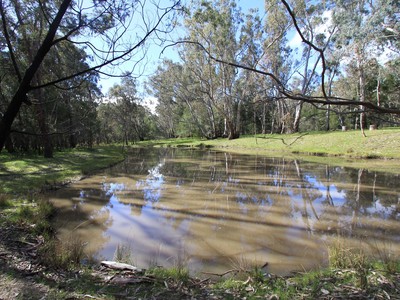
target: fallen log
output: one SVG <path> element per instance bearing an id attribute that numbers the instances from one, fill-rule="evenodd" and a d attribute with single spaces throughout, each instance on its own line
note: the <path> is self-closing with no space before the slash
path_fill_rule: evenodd
<path id="1" fill-rule="evenodd" d="M 141 269 L 138 268 L 132 265 L 130 265 L 125 263 L 121 263 L 113 261 L 101 261 L 101 265 L 102 265 L 108 268 L 118 270 L 128 270 L 136 272 L 141 272 Z"/>

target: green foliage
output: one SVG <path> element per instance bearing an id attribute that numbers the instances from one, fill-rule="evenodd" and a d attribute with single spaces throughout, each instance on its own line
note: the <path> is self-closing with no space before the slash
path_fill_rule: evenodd
<path id="1" fill-rule="evenodd" d="M 111 101 L 103 103 L 97 109 L 99 120 L 100 131 L 98 136 L 98 140 L 107 144 L 115 142 L 121 143 L 128 145 L 137 141 L 141 141 L 154 135 L 154 119 L 149 111 L 142 105 L 142 101 L 139 97 L 137 89 L 137 81 L 133 78 L 128 76 L 122 79 L 121 84 L 115 84 L 109 91 L 108 96 Z"/>

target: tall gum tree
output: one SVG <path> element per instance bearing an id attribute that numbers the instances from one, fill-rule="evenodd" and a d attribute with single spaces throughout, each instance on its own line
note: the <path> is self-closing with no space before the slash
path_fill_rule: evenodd
<path id="1" fill-rule="evenodd" d="M 334 32 L 334 28 L 327 28 L 331 25 L 327 16 L 324 16 L 324 12 L 328 12 L 325 5 L 321 3 L 315 4 L 300 0 L 295 2 L 294 12 L 296 15 L 297 22 L 301 28 L 304 37 L 311 43 L 318 46 L 325 51 Z M 302 48 L 302 56 L 300 62 L 300 68 L 303 67 L 303 71 L 297 70 L 295 71 L 300 77 L 300 85 L 298 88 L 302 95 L 310 96 L 314 88 L 313 85 L 316 82 L 320 72 L 316 69 L 321 68 L 321 54 L 315 51 L 310 44 L 303 43 Z M 304 101 L 300 100 L 295 102 L 295 109 L 292 128 L 293 132 L 298 132 L 300 124 L 302 110 Z"/>
<path id="2" fill-rule="evenodd" d="M 238 93 L 245 112 L 253 112 L 253 132 L 257 134 L 257 123 L 261 123 L 261 132 L 265 134 L 266 116 L 266 111 L 265 113 L 266 103 L 262 100 L 263 91 L 259 82 L 262 81 L 261 75 L 245 70 L 239 73 L 239 78 L 237 88 Z M 240 63 L 246 65 L 256 68 L 260 63 L 263 56 L 262 46 L 263 36 L 263 24 L 257 9 L 251 9 L 245 17 L 245 22 L 241 29 L 239 42 L 239 46 L 242 50 L 243 54 L 240 59 Z M 247 125 L 248 128 L 250 121 L 245 119 L 246 114 L 243 119 L 238 117 L 236 122 L 240 122 L 242 127 Z M 239 115 L 241 112 L 238 108 Z"/>
<path id="3" fill-rule="evenodd" d="M 188 32 L 186 40 L 193 42 L 183 45 L 184 49 L 182 52 L 184 56 L 183 61 L 192 69 L 202 86 L 205 103 L 210 103 L 219 115 L 223 117 L 224 123 L 223 135 L 231 139 L 239 137 L 240 133 L 239 123 L 237 119 L 240 114 L 241 104 L 241 100 L 237 93 L 236 84 L 238 79 L 236 70 L 231 66 L 221 63 L 216 62 L 208 57 L 206 53 L 199 51 L 198 46 L 191 43 L 197 43 L 203 45 L 211 55 L 217 55 L 228 61 L 237 61 L 240 50 L 237 33 L 239 30 L 241 22 L 241 14 L 234 1 L 226 0 L 216 0 L 212 1 L 194 1 L 189 17 L 184 21 Z M 215 137 L 219 135 L 215 128 Z"/>
<path id="4" fill-rule="evenodd" d="M 273 73 L 278 78 L 283 86 L 287 85 L 291 78 L 292 74 L 293 61 L 291 57 L 292 50 L 287 44 L 288 42 L 287 35 L 291 25 L 290 19 L 282 4 L 276 0 L 269 0 L 265 2 L 265 10 L 267 14 L 264 24 L 264 29 L 265 35 L 263 39 L 262 46 L 263 55 L 261 61 L 260 70 Z M 266 93 L 264 101 L 263 112 L 267 114 L 266 107 L 266 103 L 268 103 L 269 113 L 271 116 L 271 132 L 277 131 L 282 133 L 288 131 L 291 123 L 286 121 L 289 114 L 288 106 L 282 93 L 278 82 L 269 76 L 262 76 L 265 78 L 261 82 Z M 265 133 L 265 129 L 262 131 Z"/>

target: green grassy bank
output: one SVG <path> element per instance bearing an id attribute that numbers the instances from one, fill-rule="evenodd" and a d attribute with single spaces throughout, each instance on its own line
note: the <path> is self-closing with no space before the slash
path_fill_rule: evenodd
<path id="1" fill-rule="evenodd" d="M 194 138 L 184 138 L 139 142 L 138 146 L 193 146 L 198 147 L 202 146 L 219 148 L 224 149 L 234 149 L 238 151 L 254 153 L 270 153 L 278 155 L 282 154 L 295 153 L 318 155 L 340 156 L 356 158 L 395 158 L 400 159 L 400 128 L 375 130 L 367 132 L 367 137 L 363 137 L 360 131 L 352 131 L 314 132 L 290 134 L 286 135 L 274 134 L 243 136 L 238 139 L 230 140 L 225 139 L 205 140 L 201 140 Z"/>
<path id="2" fill-rule="evenodd" d="M 62 185 L 78 179 L 96 170 L 102 169 L 119 162 L 124 159 L 124 154 L 121 147 L 115 146 L 100 146 L 92 149 L 80 148 L 71 150 L 59 151 L 54 153 L 54 158 L 48 159 L 41 156 L 29 154 L 9 154 L 3 151 L 0 155 L 0 181 L 1 179 L 0 193 L 25 195 L 39 192 L 43 190 L 56 188 Z"/>
<path id="3" fill-rule="evenodd" d="M 366 131 L 367 137 L 363 137 L 360 131 L 356 131 L 312 132 L 285 135 L 273 134 L 250 136 L 243 136 L 238 139 L 232 140 L 223 139 L 207 140 L 203 140 L 196 138 L 182 138 L 139 142 L 137 146 L 141 147 L 145 146 L 162 147 L 189 147 L 208 148 L 244 154 L 265 155 L 277 157 L 286 156 L 284 157 L 298 158 L 309 161 L 340 166 L 344 166 L 396 173 L 400 171 L 400 128 L 391 128 L 372 131 Z M 328 161 L 325 156 L 329 156 Z"/>

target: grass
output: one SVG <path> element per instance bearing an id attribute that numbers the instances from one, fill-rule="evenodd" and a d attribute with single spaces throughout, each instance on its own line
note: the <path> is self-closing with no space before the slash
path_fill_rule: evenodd
<path id="1" fill-rule="evenodd" d="M 284 154 L 295 153 L 352 157 L 363 158 L 400 158 L 400 129 L 384 129 L 368 132 L 366 138 L 362 136 L 359 131 L 350 131 L 312 132 L 280 135 L 282 134 L 274 134 L 243 136 L 238 139 L 230 140 L 226 139 L 204 140 L 193 138 L 183 138 L 162 140 L 148 141 L 137 143 L 138 146 L 173 147 L 181 146 L 196 147 L 209 147 L 227 149 L 234 149 L 239 152 L 244 151 L 247 153 L 258 153 L 262 151 L 284 153 Z"/>
<path id="2" fill-rule="evenodd" d="M 319 163 L 330 164 L 338 166 L 343 166 L 395 173 L 400 169 L 400 128 L 387 128 L 373 131 L 367 131 L 367 137 L 364 138 L 359 131 L 353 131 L 311 132 L 283 135 L 277 134 L 242 136 L 238 139 L 232 140 L 225 139 L 203 140 L 196 138 L 182 138 L 139 142 L 136 147 L 176 147 L 209 148 L 243 154 L 264 155 L 279 157 L 299 158 L 303 160 Z M 329 155 L 329 161 L 325 158 Z"/>
<path id="3" fill-rule="evenodd" d="M 131 245 L 127 244 L 118 244 L 114 254 L 114 261 L 122 263 L 133 264 L 134 264 L 132 249 Z"/>
<path id="4" fill-rule="evenodd" d="M 146 275 L 151 276 L 152 276 L 158 280 L 161 281 L 167 280 L 166 279 L 178 282 L 186 283 L 189 281 L 190 277 L 188 269 L 183 267 L 175 266 L 170 268 L 154 267 L 146 271 Z"/>
<path id="5" fill-rule="evenodd" d="M 54 154 L 54 158 L 48 159 L 35 155 L 8 154 L 3 151 L 0 155 L 0 176 L 2 183 L 0 187 L 0 193 L 25 195 L 40 192 L 41 190 L 52 189 L 91 173 L 92 172 L 109 166 L 124 159 L 124 154 L 119 146 L 100 146 L 93 149 L 84 149 L 82 148 L 57 152 Z"/>
<path id="6" fill-rule="evenodd" d="M 359 131 L 353 131 L 309 132 L 283 135 L 279 134 L 274 134 L 243 136 L 238 139 L 230 140 L 226 139 L 204 140 L 193 138 L 183 138 L 148 141 L 138 143 L 139 146 L 157 146 L 170 147 L 174 146 L 205 147 L 210 147 L 227 149 L 234 148 L 238 151 L 250 151 L 250 153 L 256 153 L 260 151 L 274 152 L 295 153 L 322 155 L 340 156 L 362 158 L 400 158 L 400 128 L 390 128 L 367 132 L 367 137 L 363 137 Z"/>
<path id="7" fill-rule="evenodd" d="M 85 243 L 75 237 L 71 236 L 68 240 L 64 241 L 60 241 L 55 239 L 48 239 L 39 249 L 39 255 L 42 263 L 47 266 L 56 269 L 69 270 L 67 269 L 79 267 L 84 257 L 84 251 Z"/>

